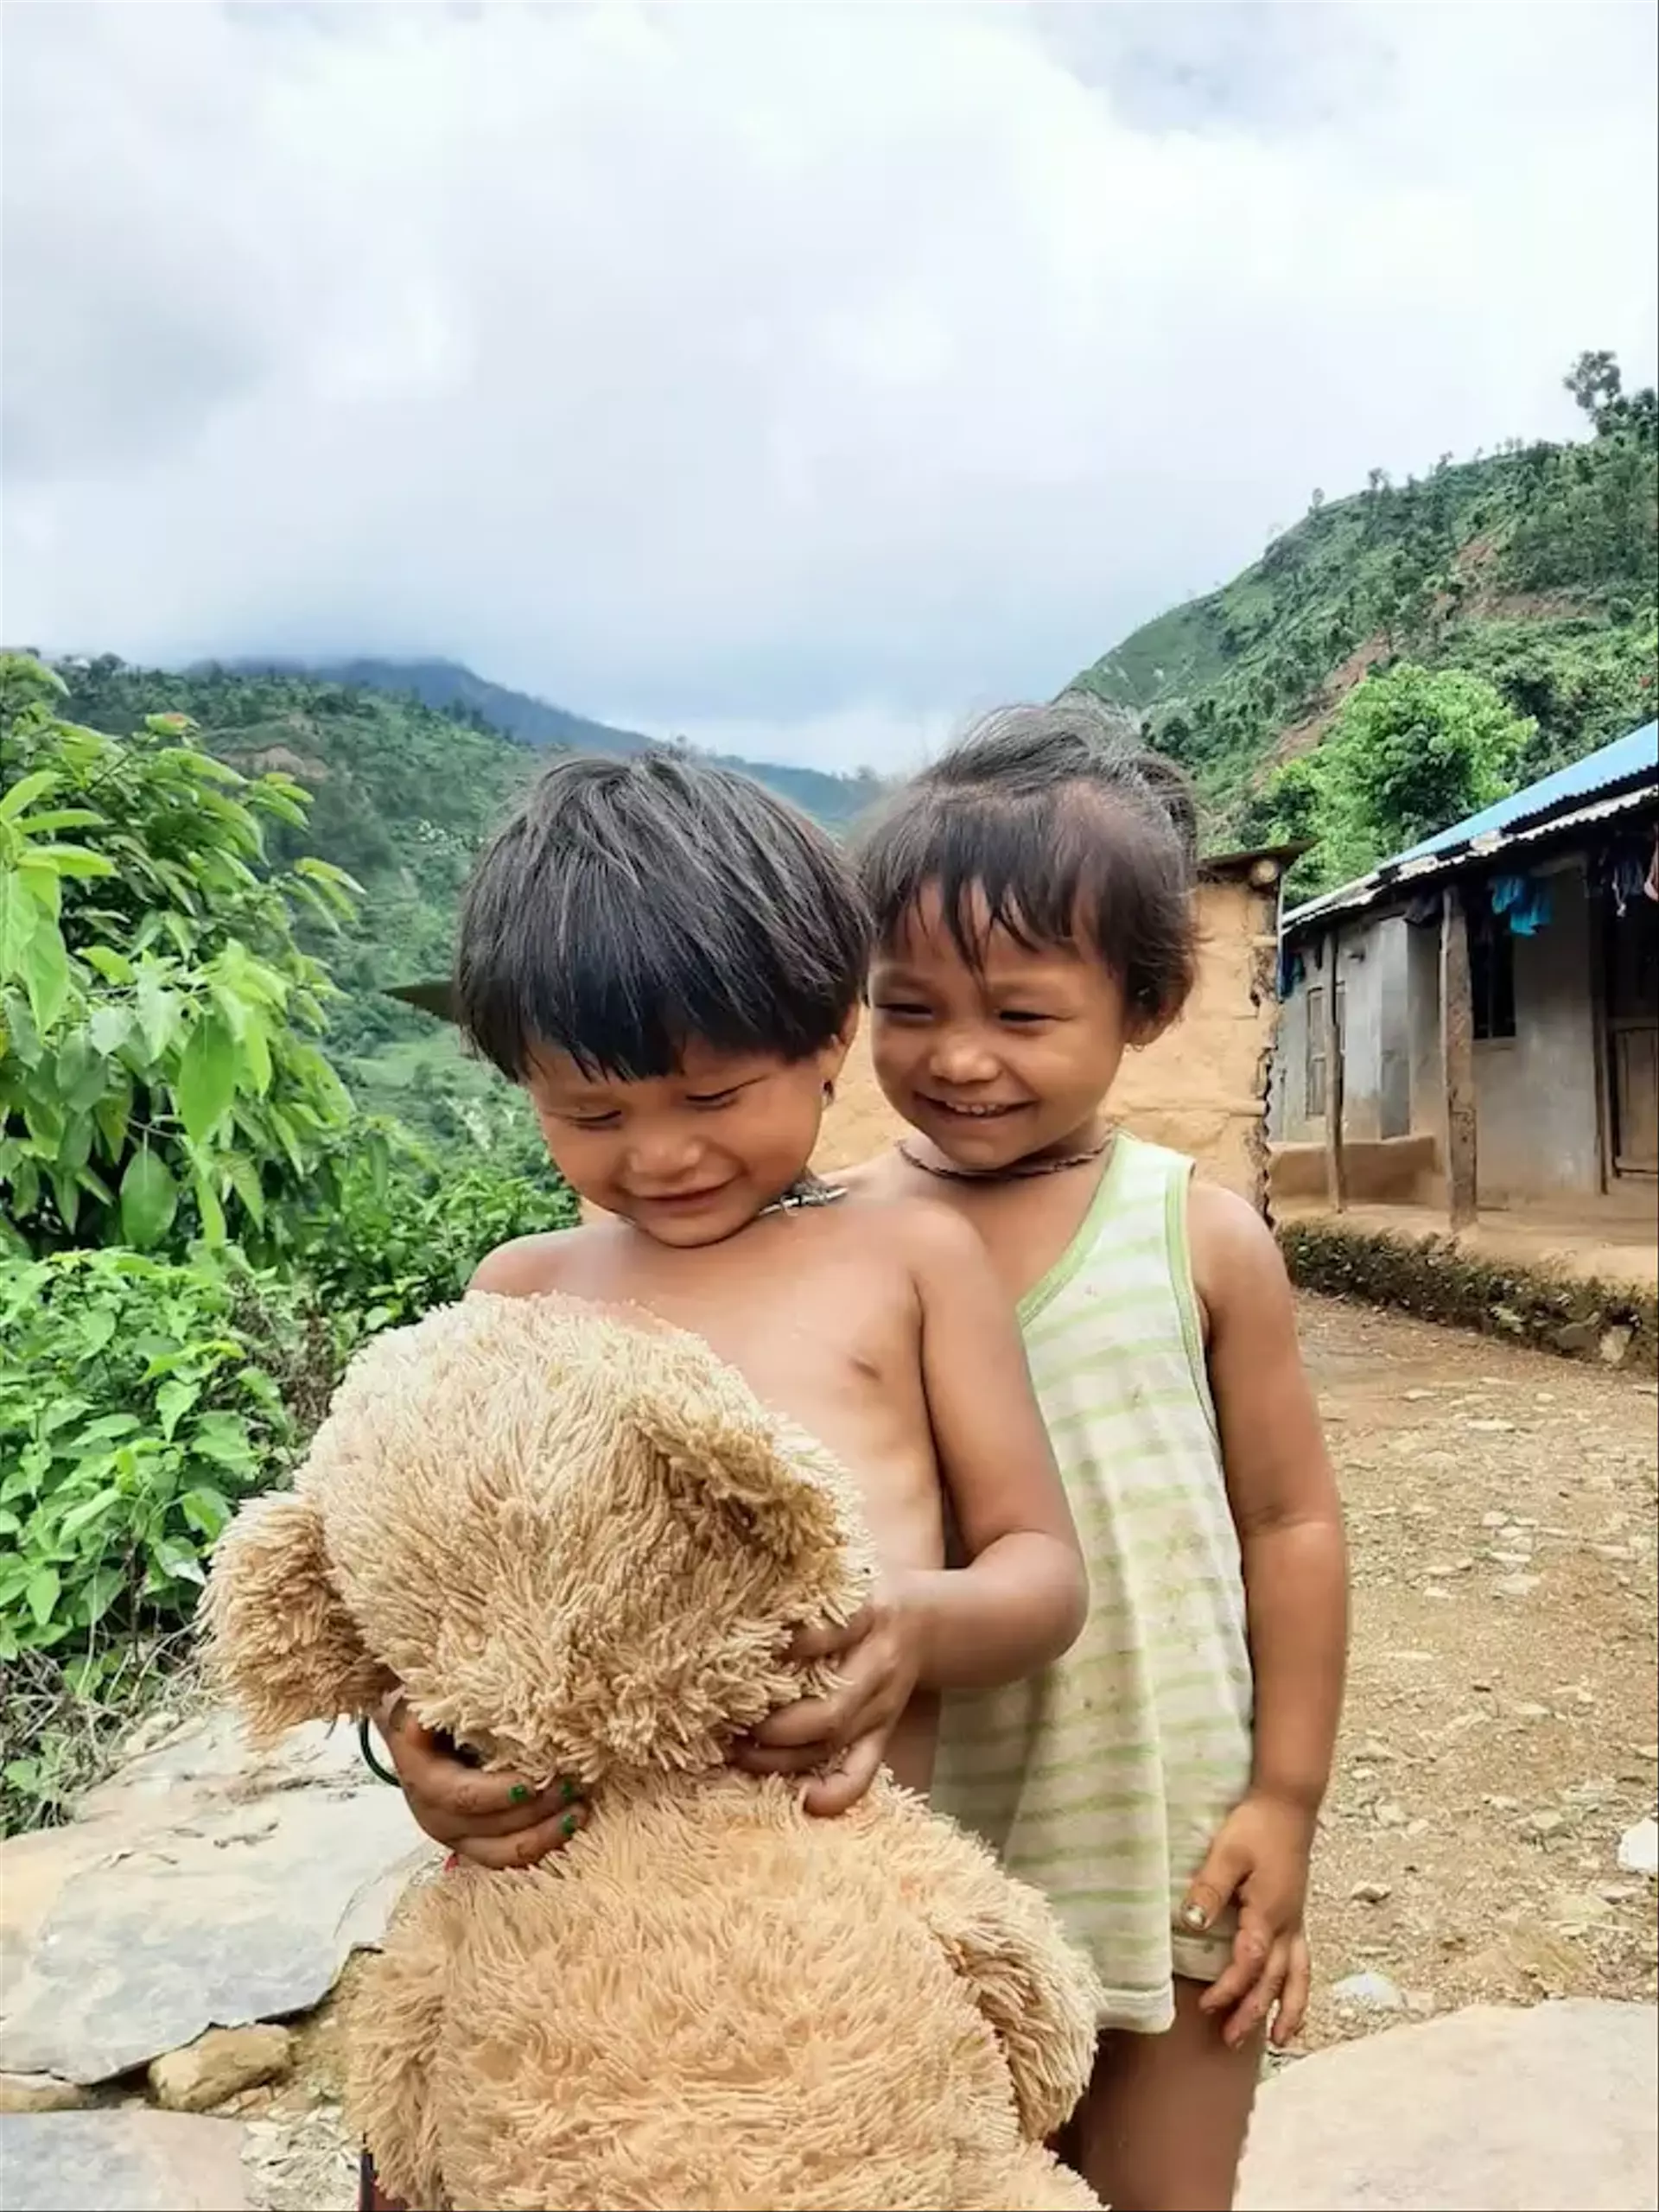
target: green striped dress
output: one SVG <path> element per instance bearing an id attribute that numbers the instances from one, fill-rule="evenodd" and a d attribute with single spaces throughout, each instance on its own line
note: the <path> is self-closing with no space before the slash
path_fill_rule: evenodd
<path id="1" fill-rule="evenodd" d="M 1185 1230 L 1192 1161 L 1120 1132 L 1089 1212 L 1067 1251 L 1020 1307 L 1031 1372 L 1088 1560 L 1093 1594 L 1088 1624 L 1071 1652 L 1040 1676 L 995 1691 L 946 1699 L 931 1802 L 990 1843 L 1011 1872 L 1044 1889 L 1095 1964 L 1109 1994 L 1101 2025 L 1156 2032 L 1173 2019 L 1173 1976 L 1214 1980 L 1228 1955 L 1233 1924 L 1196 1940 L 1175 1924 L 1187 1884 L 1249 1779 L 1252 1692 L 1239 1548 L 1224 1484 L 1218 1435 L 1206 1374 Z"/>

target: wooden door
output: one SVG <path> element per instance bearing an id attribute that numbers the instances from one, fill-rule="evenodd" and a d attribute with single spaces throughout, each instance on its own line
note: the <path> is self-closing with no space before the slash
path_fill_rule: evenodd
<path id="1" fill-rule="evenodd" d="M 1608 948 L 1607 1027 L 1613 1170 L 1618 1176 L 1649 1178 L 1659 1174 L 1659 904 L 1640 895 L 1630 902 L 1623 916 L 1610 913 L 1607 922 Z"/>

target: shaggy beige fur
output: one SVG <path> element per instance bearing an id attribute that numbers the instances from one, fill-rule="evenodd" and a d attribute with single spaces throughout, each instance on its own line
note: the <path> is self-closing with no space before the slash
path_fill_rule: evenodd
<path id="1" fill-rule="evenodd" d="M 205 1607 L 213 1664 L 261 1741 L 305 1719 L 366 1710 L 397 1681 L 416 1713 L 497 1764 L 577 1779 L 592 1796 L 591 1820 L 563 1854 L 522 1874 L 458 1868 L 415 1887 L 352 2008 L 348 2101 L 390 2196 L 461 2212 L 1078 2212 L 1097 2201 L 1041 2146 L 1082 2094 L 1093 2057 L 1098 1988 L 1040 1896 L 1003 1876 L 987 1851 L 886 1780 L 842 1819 L 812 1821 L 786 1784 L 740 1776 L 723 1764 L 733 1734 L 828 1678 L 785 1657 L 794 1624 L 849 1618 L 867 1586 L 872 1558 L 851 1484 L 823 1448 L 763 1411 L 738 1376 L 695 1338 L 567 1300 L 476 1297 L 375 1341 L 353 1366 L 291 1493 L 247 1506 L 219 1542 Z"/>

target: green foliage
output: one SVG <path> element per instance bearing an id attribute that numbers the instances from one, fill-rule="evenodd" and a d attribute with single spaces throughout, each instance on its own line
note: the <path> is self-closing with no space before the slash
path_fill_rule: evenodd
<path id="1" fill-rule="evenodd" d="M 1311 839 L 1315 848 L 1294 870 L 1295 891 L 1303 897 L 1354 878 L 1421 839 L 1507 795 L 1535 734 L 1534 725 L 1513 714 L 1494 686 L 1466 673 L 1403 664 L 1368 677 L 1346 696 L 1319 748 L 1285 764 L 1268 787 L 1268 832 L 1274 842 Z"/>
<path id="2" fill-rule="evenodd" d="M 306 1348 L 293 1300 L 273 1278 L 204 1259 L 176 1263 L 117 1249 L 58 1252 L 44 1258 L 0 1260 L 0 1532 L 8 1554 L 0 1568 L 0 1662 L 68 1643 L 88 1662 L 112 1635 L 185 1618 L 202 1578 L 201 1557 L 241 1497 L 273 1479 L 296 1433 L 282 1388 Z"/>
<path id="3" fill-rule="evenodd" d="M 1516 772 L 1526 779 L 1571 761 L 1652 715 L 1659 571 L 1659 448 L 1652 391 L 1625 395 L 1611 356 L 1585 356 L 1568 379 L 1596 433 L 1583 444 L 1520 446 L 1459 465 L 1446 455 L 1427 477 L 1397 486 L 1376 469 L 1363 493 L 1341 501 L 1316 498 L 1306 518 L 1224 588 L 1157 618 L 1083 673 L 1077 683 L 1140 717 L 1151 740 L 1188 767 L 1206 801 L 1212 845 L 1255 842 L 1294 796 L 1289 786 L 1270 804 L 1264 789 L 1285 754 L 1316 744 L 1344 694 L 1369 671 L 1403 662 L 1482 675 L 1536 728 Z"/>
<path id="4" fill-rule="evenodd" d="M 58 680 L 37 664 L 10 655 L 0 662 L 0 1186 L 12 1236 L 35 1251 L 121 1241 L 142 1249 L 264 1231 L 268 1209 L 315 1173 L 324 1143 L 347 1122 L 350 1101 L 318 1047 L 330 985 L 325 969 L 296 942 L 296 917 L 329 925 L 351 913 L 349 880 L 327 862 L 306 857 L 278 868 L 266 860 L 264 826 L 303 827 L 304 792 L 280 772 L 246 778 L 198 748 L 183 715 L 149 715 L 137 735 L 113 738 L 60 718 Z"/>

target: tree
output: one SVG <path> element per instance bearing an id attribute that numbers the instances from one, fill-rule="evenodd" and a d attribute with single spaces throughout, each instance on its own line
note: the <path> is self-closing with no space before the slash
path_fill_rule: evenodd
<path id="1" fill-rule="evenodd" d="M 1364 874 L 1381 861 L 1509 793 L 1517 764 L 1535 733 L 1533 721 L 1513 712 L 1493 685 L 1459 670 L 1433 671 L 1403 663 L 1384 673 L 1370 675 L 1347 696 L 1319 749 L 1284 765 L 1268 787 L 1269 821 L 1274 834 L 1287 841 L 1310 836 L 1317 848 L 1297 869 L 1297 889 L 1305 895 Z"/>
<path id="2" fill-rule="evenodd" d="M 351 1102 L 317 1046 L 332 987 L 324 969 L 295 942 L 296 915 L 340 919 L 352 912 L 352 880 L 327 863 L 302 859 L 278 872 L 265 861 L 264 823 L 304 824 L 305 793 L 282 774 L 247 778 L 196 748 L 188 717 L 157 714 L 132 738 L 112 738 L 60 718 L 63 683 L 37 661 L 0 656 L 0 1200 L 7 1236 L 32 1252 L 114 1242 L 146 1249 L 260 1236 L 271 1199 L 304 1188 L 351 1119 Z"/>

